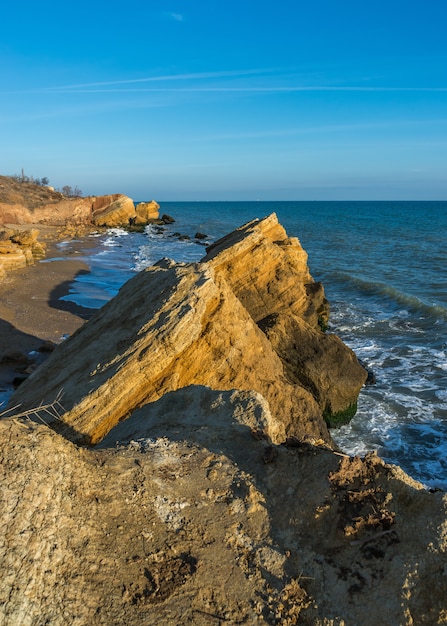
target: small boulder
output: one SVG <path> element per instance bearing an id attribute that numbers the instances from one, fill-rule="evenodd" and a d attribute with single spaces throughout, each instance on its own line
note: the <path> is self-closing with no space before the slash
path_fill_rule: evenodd
<path id="1" fill-rule="evenodd" d="M 138 203 L 135 209 L 136 214 L 135 224 L 142 223 L 149 223 L 153 220 L 159 220 L 159 211 L 160 207 L 158 203 L 153 200 L 149 202 L 142 202 Z"/>
<path id="2" fill-rule="evenodd" d="M 163 214 L 161 218 L 162 222 L 166 224 L 171 224 L 175 222 L 175 219 L 172 217 L 166 214 Z"/>

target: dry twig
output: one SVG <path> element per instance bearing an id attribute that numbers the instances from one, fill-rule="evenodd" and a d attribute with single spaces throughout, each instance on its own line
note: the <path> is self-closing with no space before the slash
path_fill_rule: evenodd
<path id="1" fill-rule="evenodd" d="M 36 407 L 22 412 L 16 413 L 14 412 L 22 405 L 17 405 L 0 413 L 0 418 L 7 417 L 7 416 L 12 417 L 16 420 L 23 418 L 27 418 L 29 419 L 33 417 L 45 424 L 48 425 L 41 413 L 47 414 L 51 418 L 61 422 L 61 416 L 65 411 L 61 401 L 63 394 L 62 388 L 58 393 L 54 401 L 44 405 L 42 403 Z"/>

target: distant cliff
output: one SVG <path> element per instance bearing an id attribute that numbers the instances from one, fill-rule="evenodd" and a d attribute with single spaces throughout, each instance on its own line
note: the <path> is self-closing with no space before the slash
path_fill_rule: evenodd
<path id="1" fill-rule="evenodd" d="M 114 194 L 96 197 L 68 197 L 50 188 L 28 182 L 23 183 L 9 177 L 0 176 L 0 225 L 29 224 L 43 224 L 55 226 L 80 225 L 91 225 L 111 227 L 122 226 L 128 226 L 134 222 L 140 223 L 158 219 L 158 212 L 159 206 L 154 200 L 150 203 L 141 203 L 136 209 L 133 200 L 122 194 Z"/>
<path id="2" fill-rule="evenodd" d="M 159 221 L 159 205 L 154 201 L 139 204 L 135 207 L 133 200 L 122 194 L 117 194 L 95 197 L 67 197 L 51 188 L 27 182 L 20 182 L 10 177 L 0 176 L 0 277 L 8 270 L 24 266 L 45 255 L 45 244 L 39 241 L 39 227 L 55 227 L 61 229 L 66 233 L 70 231 L 74 233 L 81 228 L 86 229 L 97 227 L 126 227 L 143 228 L 146 224 Z M 24 235 L 23 230 L 30 232 Z"/>

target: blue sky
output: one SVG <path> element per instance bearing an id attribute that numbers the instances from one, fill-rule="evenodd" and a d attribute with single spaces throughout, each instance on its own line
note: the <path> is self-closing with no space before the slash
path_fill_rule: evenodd
<path id="1" fill-rule="evenodd" d="M 124 193 L 136 200 L 240 200 L 447 199 L 447 2 L 443 0 L 381 0 L 371 3 L 349 0 L 284 1 L 244 0 L 147 0 L 143 2 L 90 1 L 62 2 L 22 0 L 2 7 L 0 45 L 0 174 L 26 173 L 35 177 L 47 176 L 55 187 L 77 186 L 86 194 Z"/>

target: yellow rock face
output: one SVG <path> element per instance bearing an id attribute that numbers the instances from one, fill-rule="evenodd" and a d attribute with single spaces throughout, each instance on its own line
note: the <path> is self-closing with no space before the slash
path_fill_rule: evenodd
<path id="1" fill-rule="evenodd" d="M 1 249 L 0 252 L 0 267 L 3 269 L 2 274 L 11 270 L 18 269 L 24 267 L 30 263 L 29 259 L 23 250 L 21 250 L 17 245 L 17 249 L 14 251 L 12 250 L 5 254 Z"/>
<path id="2" fill-rule="evenodd" d="M 0 240 L 0 266 L 1 270 L 0 274 L 3 276 L 8 271 L 21 268 L 33 263 L 35 258 L 41 258 L 45 253 L 45 244 L 37 241 L 39 231 L 34 229 L 18 232 L 5 230 L 2 234 L 2 240 Z"/>
<path id="3" fill-rule="evenodd" d="M 14 393 L 14 401 L 27 408 L 36 405 L 36 391 L 44 403 L 51 402 L 63 389 L 64 422 L 70 429 L 70 438 L 96 443 L 116 424 L 138 407 L 158 399 L 168 392 L 194 384 L 222 390 L 237 389 L 257 391 L 266 398 L 273 414 L 282 425 L 275 424 L 269 433 L 274 440 L 284 440 L 286 435 L 303 436 L 307 433 L 330 441 L 318 406 L 311 394 L 299 387 L 289 384 L 284 376 L 282 363 L 264 334 L 256 325 L 225 282 L 215 279 L 213 270 L 205 266 L 192 264 L 169 267 L 156 266 L 143 271 L 123 286 L 118 296 L 103 307 L 93 319 L 58 348 L 48 360 Z"/>
<path id="4" fill-rule="evenodd" d="M 61 226 L 92 225 L 108 227 L 117 227 L 128 226 L 131 220 L 135 220 L 136 214 L 133 200 L 122 194 L 116 194 L 94 197 L 81 197 L 67 198 L 57 193 L 57 198 L 49 203 L 31 207 L 21 204 L 0 203 L 0 224 L 45 224 L 55 226 Z"/>
<path id="5" fill-rule="evenodd" d="M 289 238 L 285 230 L 279 223 L 274 213 L 266 218 L 248 223 L 211 246 L 203 260 L 228 282 L 243 305 L 267 336 L 284 364 L 286 376 L 292 384 L 299 385 L 311 392 L 328 421 L 336 421 L 336 417 L 346 412 L 352 416 L 359 392 L 366 379 L 366 372 L 359 364 L 353 352 L 344 345 L 337 336 L 322 333 L 321 327 L 326 325 L 329 315 L 329 307 L 322 284 L 314 282 L 309 272 L 306 253 L 297 238 Z"/>
<path id="6" fill-rule="evenodd" d="M 318 317 L 327 315 L 328 305 L 321 285 L 313 281 L 307 265 L 307 255 L 297 238 L 289 238 L 285 230 L 279 223 L 275 213 L 261 220 L 255 220 L 245 225 L 218 241 L 208 249 L 208 255 L 202 260 L 215 269 L 216 273 L 224 277 L 249 313 L 256 322 L 271 314 L 283 311 L 290 315 L 302 317 L 314 326 L 318 326 Z M 311 293 L 309 297 L 309 286 Z"/>
<path id="7" fill-rule="evenodd" d="M 266 430 L 274 442 L 284 441 L 286 437 L 310 437 L 332 443 L 322 415 L 327 406 L 328 389 L 349 388 L 348 405 L 355 401 L 364 371 L 357 363 L 353 364 L 349 375 L 340 375 L 345 361 L 354 359 L 351 352 L 338 340 L 337 369 L 332 358 L 325 362 L 325 351 L 330 355 L 331 339 L 325 341 L 322 333 L 299 317 L 299 311 L 305 316 L 313 305 L 305 286 L 311 279 L 306 262 L 306 256 L 297 240 L 289 240 L 274 215 L 234 232 L 225 242 L 218 242 L 200 264 L 175 264 L 165 260 L 141 272 L 123 286 L 118 295 L 103 307 L 92 320 L 59 347 L 48 360 L 18 390 L 11 401 L 26 408 L 36 407 L 36 392 L 41 402 L 50 403 L 62 389 L 64 410 L 62 429 L 74 440 L 97 443 L 120 421 L 128 417 L 136 408 L 159 399 L 166 393 L 192 385 L 201 385 L 217 390 L 253 390 L 261 394 L 268 403 L 274 420 Z M 291 319 L 300 320 L 307 344 L 318 343 L 320 356 L 316 367 L 325 373 L 313 380 L 314 387 L 307 385 L 308 377 L 293 376 L 284 363 L 290 358 L 294 358 L 286 339 L 272 343 L 258 325 L 256 318 L 272 315 L 276 310 L 287 311 Z M 313 348 L 306 345 L 294 349 L 312 352 Z M 338 394 L 342 408 L 347 399 Z"/>
<path id="8" fill-rule="evenodd" d="M 143 202 L 137 204 L 136 209 L 136 219 L 142 223 L 147 222 L 151 220 L 157 220 L 159 217 L 159 211 L 160 207 L 158 203 L 153 200 L 147 203 Z"/>
<path id="9" fill-rule="evenodd" d="M 103 196 L 94 200 L 93 205 L 93 221 L 95 225 L 100 226 L 113 227 L 128 226 L 130 222 L 135 216 L 135 209 L 133 201 L 126 196 L 120 195 L 116 196 Z"/>

